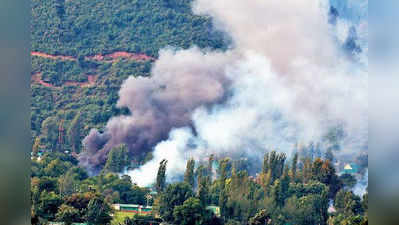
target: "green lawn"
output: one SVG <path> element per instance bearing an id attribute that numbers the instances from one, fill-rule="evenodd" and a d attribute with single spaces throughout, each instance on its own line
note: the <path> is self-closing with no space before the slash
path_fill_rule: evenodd
<path id="1" fill-rule="evenodd" d="M 117 211 L 119 212 L 115 212 L 114 215 L 112 222 L 111 220 L 111 225 L 117 225 L 122 224 L 122 223 L 126 217 L 132 218 L 135 214 L 136 213 L 130 212 L 125 212 Z"/>

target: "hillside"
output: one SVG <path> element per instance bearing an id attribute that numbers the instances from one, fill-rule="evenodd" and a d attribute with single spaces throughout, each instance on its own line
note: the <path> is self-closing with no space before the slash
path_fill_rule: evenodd
<path id="1" fill-rule="evenodd" d="M 177 225 L 368 225 L 368 67 L 362 60 L 368 46 L 362 45 L 367 22 L 346 20 L 342 15 L 342 7 L 322 5 L 326 1 L 160 0 L 32 0 L 31 95 L 31 123 L 32 141 L 30 185 L 31 224 L 152 225 L 168 224 Z"/>
<path id="2" fill-rule="evenodd" d="M 187 48 L 192 45 L 196 45 L 202 48 L 221 48 L 225 46 L 221 33 L 213 32 L 211 19 L 193 15 L 190 8 L 191 0 L 166 1 L 162 0 L 123 0 L 119 1 L 105 0 L 97 1 L 75 0 L 71 1 L 57 0 L 46 1 L 32 0 L 32 79 L 31 86 L 32 92 L 31 119 L 32 137 L 37 145 L 35 150 L 52 150 L 62 143 L 64 150 L 69 149 L 72 144 L 66 131 L 59 140 L 59 126 L 64 119 L 63 128 L 67 130 L 71 122 L 79 113 L 81 130 L 79 138 L 74 140 L 77 145 L 92 127 L 101 128 L 110 117 L 123 113 L 129 112 L 115 108 L 121 83 L 129 76 L 148 76 L 152 63 L 157 56 L 159 49 L 169 46 L 180 48 Z M 75 149 L 80 152 L 80 147 Z"/>

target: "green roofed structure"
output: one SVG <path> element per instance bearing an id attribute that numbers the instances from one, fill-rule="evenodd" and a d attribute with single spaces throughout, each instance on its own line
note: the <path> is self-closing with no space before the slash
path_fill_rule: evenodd
<path id="1" fill-rule="evenodd" d="M 354 163 L 348 163 L 350 164 L 346 164 L 344 167 L 344 169 L 343 173 L 350 174 L 354 174 L 358 173 L 358 165 Z"/>
<path id="2" fill-rule="evenodd" d="M 112 206 L 116 211 L 129 212 L 136 214 L 144 215 L 151 214 L 153 210 L 152 207 L 153 206 L 146 206 L 134 204 L 113 204 Z"/>
<path id="3" fill-rule="evenodd" d="M 216 206 L 207 206 L 206 209 L 212 211 L 215 216 L 220 217 L 221 213 L 220 215 L 220 207 Z"/>

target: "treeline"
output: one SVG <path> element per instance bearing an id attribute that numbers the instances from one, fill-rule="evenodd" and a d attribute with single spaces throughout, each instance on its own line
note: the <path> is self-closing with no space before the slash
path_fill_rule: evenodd
<path id="1" fill-rule="evenodd" d="M 132 203 L 145 205 L 147 202 L 146 195 L 150 193 L 150 189 L 139 187 L 134 184 L 129 176 L 119 176 L 114 173 L 101 173 L 100 175 L 89 177 L 85 169 L 78 166 L 78 162 L 72 155 L 57 152 L 59 153 L 46 153 L 42 157 L 33 159 L 31 169 L 31 218 L 32 224 L 46 224 L 50 221 L 57 221 L 69 224 L 73 222 L 86 222 L 93 225 L 104 224 L 109 224 L 112 219 L 111 215 L 112 211 L 111 204 L 116 203 Z M 152 204 L 152 200 L 147 203 Z"/>
<path id="2" fill-rule="evenodd" d="M 318 158 L 314 159 L 302 158 L 296 154 L 288 161 L 285 154 L 273 151 L 265 155 L 261 171 L 255 176 L 250 176 L 242 160 L 216 159 L 212 155 L 206 163 L 189 160 L 182 182 L 166 183 L 167 160 L 161 162 L 154 185 L 151 189 L 158 191 L 152 193 L 150 189 L 140 187 L 134 184 L 135 178 L 124 175 L 120 177 L 111 171 L 112 168 L 118 169 L 121 164 L 108 164 L 99 176 L 89 177 L 85 170 L 77 166 L 77 160 L 67 154 L 57 153 L 46 154 L 40 160 L 32 159 L 32 224 L 43 224 L 47 221 L 80 222 L 86 221 L 90 224 L 116 224 L 109 215 L 113 214 L 110 203 L 148 204 L 153 205 L 154 211 L 152 215 L 127 218 L 122 224 L 157 224 L 161 221 L 177 225 L 191 225 L 222 224 L 226 225 L 245 224 L 251 225 L 262 224 L 284 225 L 288 224 L 303 225 L 315 224 L 326 225 L 359 225 L 368 224 L 368 194 L 357 196 L 351 190 L 355 178 L 348 174 L 338 176 L 330 160 Z M 118 162 L 117 158 L 127 160 L 118 153 L 123 152 L 124 146 L 114 149 L 114 162 Z M 209 206 L 220 207 L 220 217 L 208 210 Z M 151 202 L 145 196 L 150 194 Z"/>
<path id="3" fill-rule="evenodd" d="M 262 170 L 256 177 L 249 176 L 248 171 L 237 166 L 239 161 L 224 159 L 218 160 L 216 179 L 213 175 L 214 158 L 210 158 L 208 165 L 199 164 L 195 169 L 193 160 L 188 161 L 187 168 L 184 178 L 184 182 L 171 184 L 161 191 L 155 202 L 161 218 L 172 224 L 247 224 L 251 225 L 262 224 L 284 225 L 289 224 L 301 225 L 318 224 L 341 225 L 368 224 L 367 209 L 368 193 L 361 198 L 353 193 L 350 188 L 352 184 L 347 182 L 348 178 L 356 179 L 348 174 L 337 177 L 335 169 L 329 160 L 305 158 L 300 159 L 296 153 L 290 163 L 286 162 L 286 154 L 273 151 L 265 155 Z M 216 218 L 209 215 L 206 209 L 208 205 L 220 206 L 221 218 Z M 164 171 L 164 162 L 160 166 L 160 171 Z M 162 172 L 158 174 L 158 178 L 164 176 Z M 165 185 L 157 183 L 156 187 Z M 164 179 L 157 179 L 158 183 Z"/>

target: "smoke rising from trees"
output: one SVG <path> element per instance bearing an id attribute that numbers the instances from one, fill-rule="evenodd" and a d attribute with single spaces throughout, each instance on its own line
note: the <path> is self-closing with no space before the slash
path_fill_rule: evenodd
<path id="1" fill-rule="evenodd" d="M 266 148 L 272 148 L 289 153 L 293 150 L 294 144 L 299 142 L 322 141 L 332 128 L 342 127 L 344 135 L 341 141 L 342 152 L 349 153 L 363 149 L 367 142 L 368 118 L 368 84 L 367 65 L 348 57 L 340 47 L 338 30 L 328 23 L 328 3 L 322 0 L 318 1 L 299 0 L 295 1 L 282 1 L 198 0 L 193 3 L 194 13 L 212 16 L 217 27 L 231 36 L 233 46 L 224 52 L 201 50 L 195 47 L 185 50 L 164 49 L 160 52 L 160 56 L 152 70 L 150 78 L 129 78 L 122 86 L 118 106 L 125 106 L 130 109 L 131 115 L 112 118 L 108 123 L 103 134 L 93 131 L 84 139 L 85 153 L 81 155 L 81 162 L 89 168 L 99 168 L 105 161 L 109 150 L 117 144 L 124 143 L 128 145 L 130 154 L 134 157 L 144 152 L 153 151 L 154 158 L 138 169 L 128 172 L 139 185 L 148 185 L 154 182 L 159 162 L 163 159 L 168 159 L 167 179 L 171 180 L 179 178 L 184 172 L 187 160 L 192 157 L 197 160 L 213 154 L 221 156 L 226 155 L 233 157 L 247 157 L 251 160 L 261 160 Z"/>
<path id="2" fill-rule="evenodd" d="M 161 50 L 159 58 L 152 69 L 151 78 L 143 77 L 129 77 L 122 86 L 119 93 L 120 98 L 116 106 L 129 108 L 131 115 L 115 117 L 109 120 L 103 134 L 93 129 L 83 142 L 86 151 L 80 157 L 80 162 L 91 170 L 98 171 L 104 163 L 111 148 L 122 143 L 126 143 L 133 157 L 152 150 L 155 144 L 161 140 L 166 138 L 171 128 L 191 125 L 191 115 L 194 109 L 200 106 L 206 106 L 222 100 L 226 96 L 225 89 L 229 82 L 228 78 L 224 76 L 225 67 L 236 57 L 232 56 L 226 57 L 228 53 L 214 52 L 204 52 L 197 48 L 193 48 L 188 50 L 176 51 L 172 49 Z"/>

